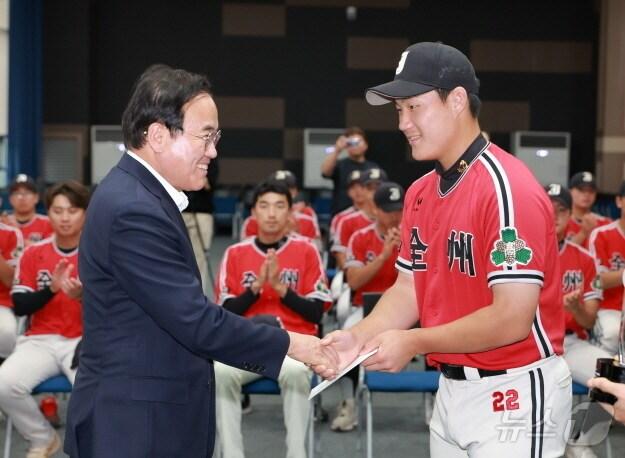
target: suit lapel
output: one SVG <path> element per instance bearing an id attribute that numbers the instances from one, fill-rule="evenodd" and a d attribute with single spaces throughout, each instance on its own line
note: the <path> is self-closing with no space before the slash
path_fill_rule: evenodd
<path id="1" fill-rule="evenodd" d="M 167 192 L 163 186 L 151 172 L 139 162 L 125 153 L 120 160 L 117 166 L 134 176 L 154 195 L 158 197 L 164 210 L 170 218 L 177 226 L 180 231 L 183 235 L 185 243 L 187 246 L 187 252 L 191 254 L 190 258 L 193 262 L 188 263 L 194 270 L 197 277 L 201 278 L 198 267 L 193 254 L 193 250 L 187 229 L 183 219 L 181 213 L 172 198 Z"/>

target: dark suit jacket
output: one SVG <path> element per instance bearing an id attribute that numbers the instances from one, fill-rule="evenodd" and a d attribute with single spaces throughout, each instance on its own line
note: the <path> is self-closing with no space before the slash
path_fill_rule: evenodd
<path id="1" fill-rule="evenodd" d="M 214 386 L 213 359 L 276 379 L 289 344 L 288 334 L 279 328 L 255 324 L 208 301 L 202 292 L 199 273 L 183 220 L 176 205 L 156 178 L 135 159 L 125 155 L 96 189 L 89 206 L 79 248 L 79 272 L 83 287 L 83 308 L 84 332 L 79 369 L 69 404 L 65 450 L 72 458 L 211 457 L 214 443 Z"/>

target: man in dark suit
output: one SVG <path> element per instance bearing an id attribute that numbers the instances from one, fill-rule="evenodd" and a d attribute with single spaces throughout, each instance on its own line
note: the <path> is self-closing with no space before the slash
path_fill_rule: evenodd
<path id="1" fill-rule="evenodd" d="M 285 355 L 303 361 L 325 376 L 332 376 L 336 367 L 336 354 L 324 351 L 316 337 L 287 332 L 279 328 L 254 324 L 208 301 L 203 294 L 199 271 L 180 211 L 187 205 L 183 190 L 198 190 L 204 185 L 209 162 L 217 156 L 216 145 L 220 137 L 217 110 L 206 77 L 160 65 L 151 67 L 139 78 L 121 121 L 127 152 L 98 187 L 92 199 L 80 245 L 80 277 L 83 284 L 84 332 L 79 369 L 69 407 L 65 451 L 73 458 L 132 457 L 211 457 L 214 443 L 214 383 L 213 360 L 277 379 Z"/>

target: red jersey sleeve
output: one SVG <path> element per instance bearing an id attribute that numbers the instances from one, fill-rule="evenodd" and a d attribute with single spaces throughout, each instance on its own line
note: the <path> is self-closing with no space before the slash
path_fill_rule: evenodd
<path id="1" fill-rule="evenodd" d="M 305 250 L 306 268 L 304 273 L 303 280 L 300 284 L 298 293 L 303 296 L 310 299 L 318 299 L 324 302 L 325 310 L 328 310 L 332 303 L 325 273 L 323 267 L 322 260 L 316 247 L 311 242 L 304 242 Z"/>
<path id="2" fill-rule="evenodd" d="M 366 263 L 366 247 L 362 242 L 361 232 L 359 231 L 351 236 L 348 244 L 346 258 L 345 269 L 352 267 L 363 267 Z"/>
<path id="3" fill-rule="evenodd" d="M 603 237 L 603 231 L 596 227 L 591 233 L 589 237 L 589 250 L 598 263 L 598 270 L 601 272 L 610 271 L 610 257 L 609 248 L 606 237 Z"/>
<path id="4" fill-rule="evenodd" d="M 398 257 L 396 261 L 395 266 L 400 273 L 413 274 L 413 263 L 418 263 L 423 256 L 422 242 L 420 246 L 420 241 L 418 233 L 418 229 L 412 229 L 412 213 L 420 181 L 418 180 L 409 188 L 405 196 L 400 231 L 401 243 Z"/>
<path id="5" fill-rule="evenodd" d="M 233 246 L 226 249 L 221 262 L 217 279 L 217 284 L 215 290 L 215 299 L 218 305 L 222 305 L 226 300 L 240 295 L 243 291 L 243 289 L 237 280 L 238 274 L 236 267 L 236 254 Z"/>
<path id="6" fill-rule="evenodd" d="M 15 271 L 14 282 L 11 293 L 20 292 L 32 292 L 38 290 L 37 280 L 36 257 L 36 249 L 32 249 L 37 246 L 33 246 L 26 249 L 23 253 L 19 261 Z"/>
<path id="7" fill-rule="evenodd" d="M 603 296 L 598 277 L 596 261 L 590 252 L 582 249 L 582 271 L 584 280 L 583 291 L 583 301 L 596 300 L 602 301 Z"/>
<path id="8" fill-rule="evenodd" d="M 486 266 L 487 279 L 489 287 L 501 283 L 517 282 L 539 284 L 542 288 L 544 281 L 544 272 L 550 272 L 551 266 L 546 265 L 555 261 L 546 256 L 548 236 L 556 240 L 552 206 L 545 192 L 538 186 L 528 186 L 521 177 L 508 175 L 503 167 L 494 155 L 482 158 L 484 167 L 491 179 L 488 185 L 495 187 L 484 202 L 476 202 L 474 207 L 479 209 L 475 214 L 475 227 L 481 228 L 484 232 L 478 239 L 484 241 L 480 251 L 484 257 L 482 265 Z"/>
<path id="9" fill-rule="evenodd" d="M 23 240 L 20 231 L 14 228 L 8 226 L 0 227 L 2 237 L 0 250 L 3 258 L 9 266 L 15 267 L 24 248 Z"/>

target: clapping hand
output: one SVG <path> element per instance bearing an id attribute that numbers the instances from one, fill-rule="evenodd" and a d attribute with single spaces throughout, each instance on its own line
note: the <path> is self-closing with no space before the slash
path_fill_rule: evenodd
<path id="1" fill-rule="evenodd" d="M 71 277 L 71 273 L 74 268 L 74 264 L 69 264 L 64 276 L 64 278 L 61 283 L 61 290 L 69 297 L 73 299 L 80 299 L 82 296 L 82 285 L 81 281 L 77 278 Z"/>

